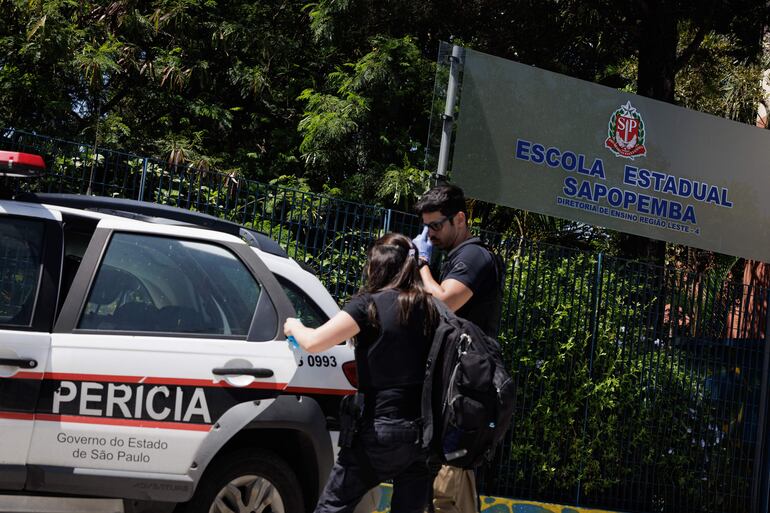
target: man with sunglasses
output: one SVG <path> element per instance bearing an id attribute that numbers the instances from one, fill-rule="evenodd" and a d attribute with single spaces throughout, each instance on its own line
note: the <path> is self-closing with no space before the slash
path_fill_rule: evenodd
<path id="1" fill-rule="evenodd" d="M 416 204 L 416 211 L 422 217 L 423 231 L 412 241 L 419 252 L 421 276 L 425 287 L 433 296 L 441 300 L 459 316 L 472 321 L 491 337 L 497 337 L 502 299 L 502 267 L 496 256 L 489 251 L 479 239 L 471 234 L 468 227 L 466 203 L 462 188 L 444 183 L 427 191 Z M 434 481 L 433 490 L 433 507 L 436 513 L 470 513 L 479 510 L 474 471 L 443 465 Z M 440 273 L 439 282 L 434 279 L 429 265 L 434 246 L 448 252 Z"/>

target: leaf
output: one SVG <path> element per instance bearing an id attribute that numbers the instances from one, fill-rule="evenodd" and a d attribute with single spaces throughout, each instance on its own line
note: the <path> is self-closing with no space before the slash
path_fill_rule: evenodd
<path id="1" fill-rule="evenodd" d="M 38 30 L 44 27 L 47 19 L 47 14 L 39 18 L 28 31 L 26 36 L 28 41 L 33 37 Z"/>

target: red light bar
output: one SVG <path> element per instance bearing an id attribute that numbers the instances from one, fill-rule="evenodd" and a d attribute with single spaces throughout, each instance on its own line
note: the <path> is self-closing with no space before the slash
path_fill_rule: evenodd
<path id="1" fill-rule="evenodd" d="M 45 169 L 45 164 L 42 157 L 38 155 L 18 152 L 0 151 L 0 176 L 17 177 L 32 177 L 41 174 Z"/>

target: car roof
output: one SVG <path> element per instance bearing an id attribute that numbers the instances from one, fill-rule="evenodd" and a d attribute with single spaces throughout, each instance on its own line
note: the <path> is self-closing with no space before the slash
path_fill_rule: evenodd
<path id="1" fill-rule="evenodd" d="M 42 219 L 46 219 L 60 222 L 62 219 L 61 213 L 58 211 L 38 205 L 7 200 L 0 200 L 0 213 L 11 215 L 35 217 Z"/>
<path id="2" fill-rule="evenodd" d="M 160 224 L 185 225 L 230 234 L 245 240 L 249 245 L 267 253 L 288 259 L 286 251 L 273 239 L 265 234 L 217 217 L 172 206 L 121 198 L 102 197 L 72 194 L 42 193 L 27 193 L 17 196 L 16 201 L 66 207 L 122 217 L 131 217 L 139 221 Z"/>
<path id="3" fill-rule="evenodd" d="M 15 200 L 0 201 L 0 213 L 15 215 L 25 215 L 62 221 L 62 214 L 70 213 L 99 220 L 102 227 L 131 231 L 153 232 L 160 234 L 167 234 L 171 226 L 175 235 L 200 237 L 204 236 L 213 240 L 247 243 L 240 233 L 236 234 L 231 228 L 236 224 L 224 221 L 228 229 L 224 231 L 216 229 L 223 224 L 213 223 L 207 227 L 166 218 L 153 217 L 111 208 L 82 208 L 83 204 L 137 207 L 130 203 L 109 201 L 82 201 L 82 197 L 75 195 L 49 194 L 29 194 Z M 314 271 L 310 272 L 290 257 L 278 246 L 281 251 L 275 251 L 270 244 L 264 244 L 266 235 L 248 230 L 259 235 L 259 240 L 267 249 L 261 248 L 254 244 L 249 244 L 271 271 L 289 279 L 303 288 L 311 287 L 305 291 L 316 300 L 325 304 L 320 305 L 327 313 L 336 311 L 338 307 L 316 276 Z M 145 209 L 141 211 L 159 213 L 171 209 L 176 212 L 182 209 L 160 205 L 163 209 Z M 199 213 L 196 217 L 207 223 L 223 220 Z M 105 198 L 84 197 L 100 200 Z M 34 202 L 27 202 L 28 199 L 34 199 Z M 47 200 L 51 200 L 54 204 L 49 204 Z"/>
<path id="4" fill-rule="evenodd" d="M 213 230 L 200 228 L 192 225 L 184 224 L 149 223 L 144 220 L 116 215 L 110 213 L 86 210 L 55 205 L 37 204 L 14 201 L 0 201 L 0 214 L 32 217 L 40 219 L 48 219 L 60 222 L 64 219 L 64 215 L 71 214 L 92 219 L 99 222 L 100 227 L 124 231 L 197 238 L 215 241 L 245 244 L 244 240 L 229 233 Z"/>

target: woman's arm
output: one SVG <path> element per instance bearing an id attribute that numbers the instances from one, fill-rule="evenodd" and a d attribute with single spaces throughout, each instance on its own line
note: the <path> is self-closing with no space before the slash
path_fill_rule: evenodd
<path id="1" fill-rule="evenodd" d="M 360 332 L 360 328 L 353 318 L 347 312 L 341 311 L 328 321 L 318 328 L 309 328 L 303 325 L 299 319 L 293 318 L 288 318 L 284 325 L 284 332 L 286 336 L 293 335 L 301 347 L 309 353 L 315 353 L 324 351 L 354 336 Z"/>

